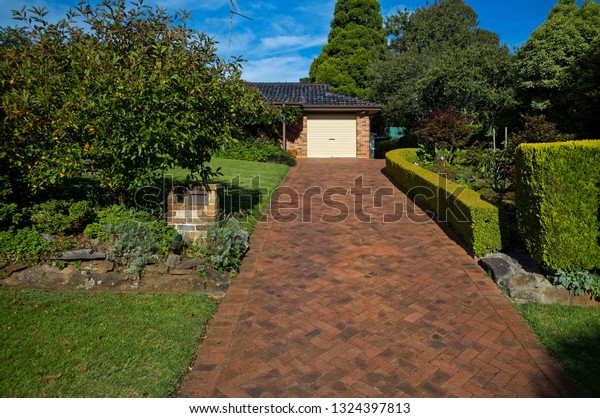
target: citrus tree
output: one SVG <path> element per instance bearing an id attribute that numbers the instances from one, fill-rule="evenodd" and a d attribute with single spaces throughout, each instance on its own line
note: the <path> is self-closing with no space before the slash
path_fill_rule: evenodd
<path id="1" fill-rule="evenodd" d="M 161 8 L 147 6 L 140 0 L 127 7 L 125 0 L 105 0 L 94 7 L 83 1 L 63 19 L 56 23 L 45 21 L 45 9 L 33 8 L 14 11 L 15 18 L 23 27 L 17 31 L 4 31 L 0 43 L 0 162 L 34 191 L 60 182 L 62 178 L 88 173 L 94 173 L 107 189 L 122 197 L 145 184 L 159 172 L 177 165 L 190 170 L 202 180 L 213 174 L 207 165 L 212 151 L 239 134 L 241 116 L 263 109 L 240 78 L 240 62 L 225 62 L 217 57 L 214 39 L 187 27 L 188 12 L 181 11 L 171 15 Z"/>

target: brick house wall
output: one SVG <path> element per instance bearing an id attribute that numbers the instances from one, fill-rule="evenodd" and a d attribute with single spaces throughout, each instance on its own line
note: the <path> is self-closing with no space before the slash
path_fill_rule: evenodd
<path id="1" fill-rule="evenodd" d="M 301 120 L 295 125 L 286 125 L 286 132 L 287 150 L 290 152 L 296 152 L 297 157 L 302 158 L 307 158 L 307 141 L 308 117 L 305 112 Z M 356 122 L 357 158 L 370 158 L 370 115 L 357 113 Z M 282 128 L 279 133 L 282 134 Z"/>

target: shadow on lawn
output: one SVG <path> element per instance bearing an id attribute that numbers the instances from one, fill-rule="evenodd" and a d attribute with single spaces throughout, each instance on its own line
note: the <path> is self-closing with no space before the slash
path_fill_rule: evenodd
<path id="1" fill-rule="evenodd" d="M 224 217 L 230 215 L 240 219 L 250 217 L 256 217 L 256 221 L 260 215 L 260 205 L 265 195 L 269 195 L 269 189 L 260 186 L 258 177 L 252 181 L 252 184 L 248 186 L 242 184 L 239 176 L 230 179 L 218 178 L 211 180 L 210 183 L 221 185 L 218 192 L 219 200 L 219 210 Z M 191 188 L 199 183 L 190 183 L 188 180 L 176 179 L 170 184 L 163 185 L 160 198 L 164 199 L 165 192 L 170 188 L 178 187 Z"/>
<path id="2" fill-rule="evenodd" d="M 600 381 L 598 377 L 600 374 L 600 321 L 588 324 L 585 328 L 577 328 L 571 332 L 563 332 L 558 335 L 542 337 L 542 342 L 570 375 L 576 380 L 588 391 L 590 396 L 595 397 L 600 397 Z M 586 308 L 589 309 L 596 309 L 600 318 L 600 308 Z"/>
<path id="3" fill-rule="evenodd" d="M 117 199 L 101 187 L 98 179 L 91 176 L 83 176 L 74 178 L 66 179 L 58 186 L 53 187 L 37 194 L 33 203 L 37 203 L 53 199 L 71 201 L 89 200 L 98 209 L 114 204 L 123 203 L 127 206 L 148 212 L 159 218 L 164 216 L 166 209 L 166 197 L 171 190 L 183 187 L 190 189 L 198 186 L 201 182 L 193 182 L 188 179 L 169 176 L 158 178 L 153 183 L 134 192 L 122 200 Z M 241 222 L 242 226 L 251 230 L 260 219 L 262 205 L 272 192 L 269 188 L 261 186 L 259 177 L 246 181 L 242 181 L 239 175 L 233 178 L 219 177 L 212 179 L 210 183 L 220 185 L 219 192 L 219 211 L 222 217 L 232 216 Z"/>

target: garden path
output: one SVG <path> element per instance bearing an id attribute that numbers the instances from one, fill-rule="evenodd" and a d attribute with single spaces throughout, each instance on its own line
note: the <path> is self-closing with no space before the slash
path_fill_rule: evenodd
<path id="1" fill-rule="evenodd" d="M 209 326 L 203 345 L 177 396 L 188 397 L 553 397 L 582 394 L 542 347 L 521 317 L 468 253 L 436 223 L 428 219 L 384 174 L 384 160 L 315 160 L 306 159 L 291 170 L 253 234 L 249 252 L 238 275 Z"/>

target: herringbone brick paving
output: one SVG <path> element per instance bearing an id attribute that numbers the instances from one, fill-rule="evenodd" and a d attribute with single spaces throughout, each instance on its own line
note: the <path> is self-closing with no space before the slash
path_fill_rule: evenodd
<path id="1" fill-rule="evenodd" d="M 384 175 L 384 162 L 376 160 L 302 160 L 289 173 L 252 237 L 251 249 L 209 328 L 203 345 L 177 396 L 198 397 L 539 397 L 578 396 L 582 394 L 535 339 L 520 316 L 471 257 L 436 224 L 410 202 Z M 405 213 L 399 221 L 384 223 L 384 214 L 389 222 L 397 213 Z"/>

